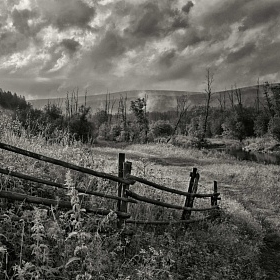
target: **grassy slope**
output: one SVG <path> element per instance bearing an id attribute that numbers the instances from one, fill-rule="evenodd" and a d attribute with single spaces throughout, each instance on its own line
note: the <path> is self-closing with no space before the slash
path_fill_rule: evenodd
<path id="1" fill-rule="evenodd" d="M 99 154 L 116 155 L 121 151 L 126 151 L 128 158 L 142 157 L 146 159 L 152 166 L 156 165 L 160 172 L 173 179 L 179 178 L 179 181 L 188 180 L 188 175 L 193 167 L 197 167 L 201 174 L 200 180 L 203 185 L 207 185 L 209 190 L 212 188 L 212 184 L 214 180 L 218 181 L 219 188 L 223 194 L 232 197 L 243 204 L 257 217 L 273 222 L 273 225 L 280 230 L 280 219 L 276 219 L 279 212 L 280 194 L 278 186 L 280 178 L 278 173 L 280 167 L 273 165 L 265 165 L 252 162 L 245 162 L 239 161 L 223 153 L 219 152 L 203 150 L 187 150 L 169 145 L 133 145 L 125 148 L 125 150 L 106 148 L 96 148 L 92 150 Z"/>
<path id="2" fill-rule="evenodd" d="M 91 267 L 95 279 L 155 279 L 265 279 L 264 273 L 273 275 L 272 266 L 262 260 L 264 255 L 261 251 L 264 233 L 262 226 L 267 221 L 273 227 L 277 228 L 279 224 L 276 216 L 279 203 L 278 180 L 278 168 L 274 166 L 264 166 L 252 163 L 244 163 L 236 161 L 223 154 L 216 154 L 212 152 L 193 150 L 185 150 L 168 145 L 132 145 L 124 149 L 104 148 L 94 148 L 78 145 L 71 147 L 57 145 L 47 146 L 40 137 L 28 139 L 23 135 L 17 138 L 8 127 L 2 135 L 1 141 L 50 156 L 110 173 L 117 173 L 117 154 L 121 151 L 127 153 L 127 159 L 133 162 L 133 173 L 172 187 L 186 190 L 192 167 L 197 167 L 201 175 L 199 192 L 211 192 L 213 180 L 217 180 L 222 194 L 222 216 L 220 222 L 205 222 L 183 230 L 179 227 L 154 229 L 155 228 L 131 227 L 133 235 L 124 239 L 114 228 L 114 224 L 110 225 L 108 233 L 97 232 L 91 220 L 85 219 L 84 230 L 92 233 L 95 237 L 88 245 L 90 253 L 88 261 L 94 261 Z M 47 178 L 61 182 L 65 182 L 65 170 L 6 152 L 1 152 L 1 166 L 8 167 L 26 173 Z M 180 213 L 142 204 L 129 207 L 133 217 L 141 219 L 180 219 Z M 64 257 L 57 255 L 57 247 L 64 243 L 65 237 L 58 235 L 56 240 L 46 238 L 45 242 L 53 254 L 51 260 L 55 263 L 60 263 L 63 267 L 71 255 L 66 246 Z M 154 191 L 136 184 L 132 188 L 139 193 L 165 201 L 182 204 L 184 199 L 177 196 L 167 196 L 158 191 Z M 1 189 L 28 192 L 36 190 L 35 186 L 21 183 L 16 180 L 8 180 L 5 176 L 1 181 Z M 11 233 L 15 230 L 6 222 L 2 222 L 0 233 L 12 239 L 15 245 L 15 251 L 20 250 L 20 234 L 17 241 Z M 97 190 L 114 193 L 117 186 L 101 181 L 96 182 Z M 92 199 L 90 203 L 102 207 L 115 209 L 115 205 L 101 199 Z M 90 179 L 73 173 L 73 179 L 89 185 Z M 24 246 L 23 259 L 36 264 Z M 75 272 L 75 267 L 68 267 L 67 271 L 62 270 L 61 277 Z M 41 187 L 37 195 L 50 194 L 45 188 Z M 29 247 L 32 240 L 26 231 L 25 242 Z M 47 231 L 47 224 L 53 223 L 51 215 L 44 223 Z M 197 206 L 209 206 L 209 201 L 203 201 Z M 263 264 L 264 269 L 260 269 L 260 260 Z M 60 221 L 62 229 L 65 221 Z M 97 263 L 93 257 L 100 258 Z"/>

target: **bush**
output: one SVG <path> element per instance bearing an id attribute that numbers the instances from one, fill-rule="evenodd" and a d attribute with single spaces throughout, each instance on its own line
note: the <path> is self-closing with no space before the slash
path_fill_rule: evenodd
<path id="1" fill-rule="evenodd" d="M 120 134 L 117 138 L 116 136 L 116 141 L 121 142 L 128 142 L 129 140 L 129 132 L 126 130 L 121 130 Z"/>
<path id="2" fill-rule="evenodd" d="M 276 115 L 277 116 L 275 116 L 270 120 L 269 125 L 269 129 L 268 129 L 270 134 L 277 140 L 280 141 L 280 117 Z"/>
<path id="3" fill-rule="evenodd" d="M 100 125 L 98 132 L 98 137 L 99 139 L 108 140 L 109 134 L 110 132 L 110 128 L 108 124 L 106 123 L 104 123 Z"/>
<path id="4" fill-rule="evenodd" d="M 159 137 L 164 137 L 172 135 L 173 131 L 173 127 L 172 126 L 168 121 L 160 120 L 152 124 L 151 129 L 152 132 L 154 137 L 156 138 Z"/>
<path id="5" fill-rule="evenodd" d="M 269 121 L 269 117 L 263 112 L 261 112 L 261 113 L 257 115 L 254 121 L 254 131 L 255 135 L 259 137 L 263 136 L 267 133 L 268 129 Z"/>
<path id="6" fill-rule="evenodd" d="M 112 124 L 109 134 L 109 139 L 111 140 L 116 141 L 119 136 L 120 136 L 122 129 L 120 125 L 118 124 L 114 124 L 113 126 Z"/>

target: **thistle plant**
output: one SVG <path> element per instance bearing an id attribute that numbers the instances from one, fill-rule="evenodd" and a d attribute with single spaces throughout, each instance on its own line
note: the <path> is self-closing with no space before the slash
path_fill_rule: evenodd
<path id="1" fill-rule="evenodd" d="M 48 269 L 49 253 L 49 249 L 47 245 L 44 242 L 46 235 L 45 229 L 42 220 L 47 217 L 46 216 L 46 210 L 37 208 L 35 206 L 34 213 L 34 218 L 33 222 L 34 224 L 32 228 L 31 229 L 32 232 L 31 236 L 35 243 L 31 245 L 32 253 L 33 256 L 34 254 L 35 262 L 35 279 L 42 279 L 43 276 L 46 276 L 46 272 Z"/>
<path id="2" fill-rule="evenodd" d="M 1 275 L 3 271 L 5 275 L 6 274 L 8 261 L 8 256 L 7 247 L 3 244 L 2 244 L 1 240 L 2 236 L 4 239 L 8 239 L 2 234 L 0 234 L 0 264 L 0 275 Z"/>
<path id="3" fill-rule="evenodd" d="M 89 255 L 89 249 L 87 244 L 91 239 L 91 234 L 84 231 L 82 229 L 84 219 L 82 217 L 82 212 L 85 212 L 85 209 L 82 209 L 78 191 L 75 188 L 75 184 L 72 180 L 70 170 L 66 174 L 66 181 L 65 185 L 69 188 L 67 194 L 70 198 L 72 209 L 65 214 L 70 216 L 70 223 L 71 231 L 66 238 L 66 242 L 71 243 L 70 247 L 74 246 L 74 250 L 71 258 L 66 262 L 65 269 L 71 266 L 78 268 L 77 265 L 78 263 L 80 269 L 77 274 L 75 279 L 81 279 L 88 280 L 92 279 L 91 273 L 92 271 L 92 266 L 91 259 Z"/>
<path id="4" fill-rule="evenodd" d="M 33 262 L 29 262 L 22 260 L 23 243 L 24 231 L 24 221 L 23 224 L 23 228 L 21 236 L 22 238 L 21 242 L 20 263 L 14 266 L 15 275 L 18 279 L 22 280 L 29 279 L 46 279 L 50 274 L 52 269 L 49 266 L 49 248 L 47 244 L 45 244 L 46 240 L 46 236 L 45 229 L 43 222 L 47 217 L 46 210 L 34 207 L 33 217 L 31 230 L 32 234 L 31 233 L 31 238 L 33 242 L 30 247 L 32 250 L 31 254 L 35 257 Z"/>

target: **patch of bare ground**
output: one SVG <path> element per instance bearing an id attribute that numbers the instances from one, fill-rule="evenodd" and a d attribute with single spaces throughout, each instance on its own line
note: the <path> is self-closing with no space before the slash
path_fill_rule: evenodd
<path id="1" fill-rule="evenodd" d="M 268 230 L 264 238 L 264 244 L 262 249 L 261 247 L 261 255 L 260 262 L 262 267 L 265 271 L 267 276 L 267 279 L 272 280 L 279 280 L 280 278 L 280 235 L 278 231 L 272 230 Z"/>

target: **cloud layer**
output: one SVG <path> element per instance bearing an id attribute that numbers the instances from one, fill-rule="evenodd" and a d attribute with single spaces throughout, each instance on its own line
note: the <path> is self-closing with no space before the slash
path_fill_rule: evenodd
<path id="1" fill-rule="evenodd" d="M 0 2 L 0 87 L 24 95 L 28 98 L 44 98 L 65 95 L 66 91 L 78 87 L 82 90 L 87 90 L 91 94 L 134 89 L 162 89 L 204 91 L 205 70 L 210 67 L 215 75 L 214 90 L 221 90 L 234 84 L 241 86 L 255 84 L 258 78 L 263 81 L 279 82 L 280 51 L 280 2 L 276 0 L 234 0 L 230 1 L 218 0 L 185 0 L 58 0 L 5 0 Z"/>

